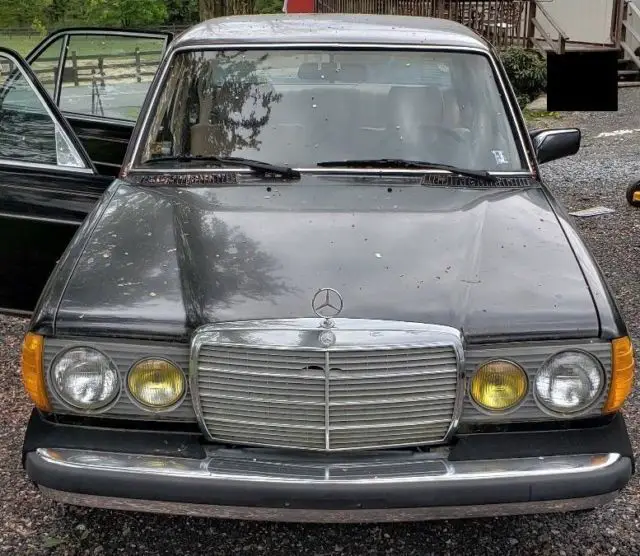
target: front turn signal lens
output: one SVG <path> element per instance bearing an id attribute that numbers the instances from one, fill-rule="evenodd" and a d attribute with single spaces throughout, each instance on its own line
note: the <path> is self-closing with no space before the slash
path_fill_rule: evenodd
<path id="1" fill-rule="evenodd" d="M 512 408 L 519 404 L 526 395 L 528 388 L 527 375 L 521 367 L 509 361 L 495 360 L 486 363 L 479 367 L 471 379 L 470 394 L 474 402 L 484 409 L 491 411 L 504 411 Z"/>
<path id="2" fill-rule="evenodd" d="M 23 341 L 21 359 L 21 370 L 23 383 L 27 393 L 36 407 L 41 410 L 47 412 L 51 412 L 51 407 L 47 393 L 44 373 L 43 356 L 44 338 L 37 334 L 31 333 L 27 333 Z"/>
<path id="3" fill-rule="evenodd" d="M 623 337 L 612 340 L 612 374 L 608 397 L 603 409 L 603 413 L 612 413 L 618 411 L 622 406 L 632 390 L 635 367 L 635 363 L 632 343 L 629 337 Z"/>
<path id="4" fill-rule="evenodd" d="M 132 397 L 141 405 L 152 410 L 161 410 L 170 408 L 179 402 L 186 390 L 186 381 L 184 373 L 178 366 L 164 359 L 145 359 L 135 364 L 131 369 L 128 375 L 127 382 L 128 389 Z"/>

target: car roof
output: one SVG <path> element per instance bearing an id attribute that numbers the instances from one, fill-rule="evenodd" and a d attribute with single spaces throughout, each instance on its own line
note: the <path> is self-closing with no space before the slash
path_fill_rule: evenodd
<path id="1" fill-rule="evenodd" d="M 240 43 L 249 45 L 253 43 L 284 44 L 293 43 L 346 44 L 351 45 L 368 44 L 473 48 L 489 52 L 490 47 L 481 37 L 463 25 L 449 20 L 411 16 L 349 14 L 267 14 L 223 17 L 208 20 L 193 26 L 179 35 L 170 46 L 172 50 L 188 47 L 212 45 L 223 43 Z"/>

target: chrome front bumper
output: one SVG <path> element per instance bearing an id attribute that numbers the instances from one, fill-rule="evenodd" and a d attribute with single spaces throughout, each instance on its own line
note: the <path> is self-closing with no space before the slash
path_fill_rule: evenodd
<path id="1" fill-rule="evenodd" d="M 40 448 L 27 454 L 26 467 L 29 475 L 47 495 L 63 503 L 115 509 L 245 519 L 309 522 L 372 522 L 444 519 L 530 513 L 570 511 L 595 507 L 613 498 L 628 481 L 632 471 L 632 460 L 617 453 L 450 462 L 441 455 L 405 453 L 392 456 L 384 454 L 362 457 L 288 456 L 274 452 L 224 449 L 209 451 L 203 459 L 117 453 L 68 449 Z"/>

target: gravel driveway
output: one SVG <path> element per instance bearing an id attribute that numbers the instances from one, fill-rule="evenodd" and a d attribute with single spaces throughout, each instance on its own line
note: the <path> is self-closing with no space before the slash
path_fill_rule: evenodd
<path id="1" fill-rule="evenodd" d="M 26 321 L 0 316 L 0 480 L 0 552 L 11 554 L 172 554 L 359 555 L 495 554 L 594 555 L 615 554 L 640 555 L 640 480 L 635 477 L 622 496 L 604 508 L 587 514 L 540 516 L 376 526 L 328 526 L 267 524 L 170 517 L 62 507 L 44 499 L 25 480 L 19 465 L 20 446 L 29 408 L 19 377 L 19 346 Z M 622 89 L 619 113 L 565 114 L 552 125 L 576 124 L 583 129 L 583 148 L 578 156 L 546 165 L 545 172 L 549 183 L 570 210 L 603 204 L 616 210 L 614 214 L 578 221 L 583 235 L 609 279 L 637 344 L 640 336 L 640 212 L 625 205 L 624 188 L 633 177 L 640 177 L 640 89 Z M 626 415 L 636 453 L 640 436 L 640 401 L 636 393 L 626 407 Z M 631 130 L 617 135 L 608 134 L 617 130 Z"/>

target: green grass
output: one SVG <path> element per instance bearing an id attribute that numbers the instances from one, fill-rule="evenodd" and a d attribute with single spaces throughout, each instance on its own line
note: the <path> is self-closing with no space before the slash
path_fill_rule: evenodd
<path id="1" fill-rule="evenodd" d="M 13 35 L 9 36 L 1 32 L 0 33 L 0 46 L 3 47 L 12 49 L 16 51 L 21 55 L 24 56 L 29 53 L 44 36 L 35 34 L 27 36 L 28 35 Z"/>
<path id="2" fill-rule="evenodd" d="M 526 108 L 522 110 L 524 118 L 528 126 L 543 127 L 555 127 L 560 121 L 561 123 L 563 117 L 561 113 L 557 112 L 534 110 L 530 110 Z"/>
<path id="3" fill-rule="evenodd" d="M 161 41 L 154 39 L 116 38 L 112 38 L 107 41 L 101 39 L 89 37 L 72 37 L 69 44 L 69 50 L 77 49 L 79 55 L 101 55 L 132 53 L 138 48 L 143 51 L 160 51 L 162 47 Z M 8 36 L 0 32 L 0 46 L 13 49 L 23 56 L 27 54 L 43 39 L 45 35 L 14 35 Z"/>

